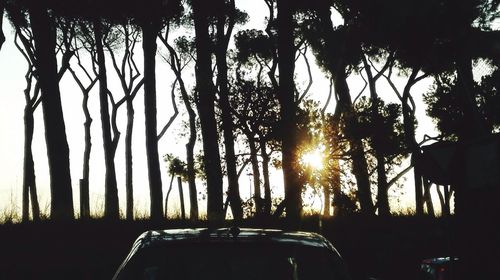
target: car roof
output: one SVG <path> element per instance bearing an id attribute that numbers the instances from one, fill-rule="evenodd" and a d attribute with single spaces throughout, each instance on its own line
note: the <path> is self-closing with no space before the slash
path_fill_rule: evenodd
<path id="1" fill-rule="evenodd" d="M 330 249 L 338 253 L 336 249 L 322 236 L 318 234 L 310 232 L 294 231 L 286 231 L 274 229 L 236 228 L 236 226 L 231 228 L 222 228 L 212 229 L 204 228 L 182 229 L 154 230 L 147 231 L 139 236 L 135 243 L 141 247 L 149 247 L 159 243 L 170 242 L 180 242 L 184 241 L 203 242 L 252 242 L 262 242 L 294 245 L 314 247 L 321 247 Z"/>

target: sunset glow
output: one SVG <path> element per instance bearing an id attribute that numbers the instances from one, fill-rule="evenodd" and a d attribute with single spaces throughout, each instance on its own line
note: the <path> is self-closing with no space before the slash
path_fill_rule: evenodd
<path id="1" fill-rule="evenodd" d="M 321 148 L 316 148 L 316 149 L 309 151 L 302 155 L 301 160 L 302 164 L 315 170 L 322 170 L 323 168 L 323 162 L 324 158 L 323 157 L 323 153 Z"/>

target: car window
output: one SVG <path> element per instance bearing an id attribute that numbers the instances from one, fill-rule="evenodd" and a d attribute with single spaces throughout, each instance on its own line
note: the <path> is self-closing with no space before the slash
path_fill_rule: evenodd
<path id="1" fill-rule="evenodd" d="M 209 279 L 229 280 L 236 279 L 288 280 L 329 279 L 342 280 L 346 279 L 341 261 L 334 253 L 324 248 L 267 244 L 216 243 L 204 244 L 182 244 L 162 246 L 142 249 L 134 256 L 119 275 L 118 279 L 122 280 L 137 279 L 151 280 L 168 279 L 182 280 Z"/>

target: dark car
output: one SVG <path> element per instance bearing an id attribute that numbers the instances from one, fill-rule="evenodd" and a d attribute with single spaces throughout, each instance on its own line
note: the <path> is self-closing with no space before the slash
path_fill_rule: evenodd
<path id="1" fill-rule="evenodd" d="M 432 258 L 423 260 L 420 267 L 421 277 L 422 280 L 449 280 L 456 279 L 457 274 L 458 258 L 454 257 L 453 258 L 449 257 L 441 257 L 439 258 Z"/>
<path id="2" fill-rule="evenodd" d="M 344 280 L 349 279 L 346 272 L 342 259 L 336 249 L 325 238 L 318 234 L 306 232 L 287 232 L 282 230 L 225 228 L 216 230 L 202 229 L 163 230 L 145 232 L 136 240 L 129 254 L 117 271 L 113 279 L 119 280 L 140 279 L 172 279 L 181 280 L 204 279 L 216 279 L 220 280 L 233 279 L 252 279 L 271 280 L 287 279 L 294 280 L 321 279 Z"/>

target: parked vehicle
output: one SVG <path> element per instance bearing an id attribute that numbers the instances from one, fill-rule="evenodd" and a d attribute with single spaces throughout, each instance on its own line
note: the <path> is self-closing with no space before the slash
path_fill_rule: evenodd
<path id="1" fill-rule="evenodd" d="M 288 232 L 279 230 L 261 229 L 240 229 L 235 227 L 212 230 L 202 229 L 163 230 L 148 231 L 139 236 L 133 245 L 131 251 L 117 271 L 113 279 L 119 280 L 140 279 L 174 279 L 179 280 L 212 279 L 224 280 L 228 279 L 246 279 L 277 280 L 281 279 L 300 280 L 319 280 L 324 279 L 345 280 L 349 279 L 342 259 L 337 250 L 325 238 L 318 234 L 306 232 Z"/>
<path id="2" fill-rule="evenodd" d="M 455 279 L 456 273 L 455 273 L 458 261 L 458 258 L 454 257 L 455 258 L 447 257 L 442 257 L 438 258 L 423 259 L 420 269 L 421 273 L 421 280 L 451 280 Z"/>

